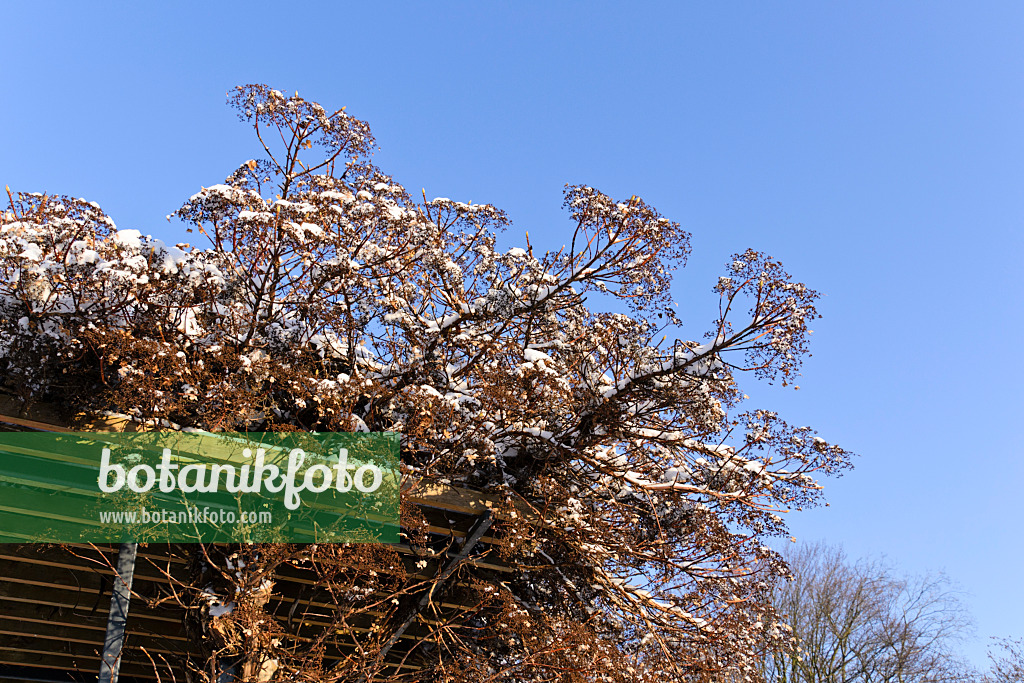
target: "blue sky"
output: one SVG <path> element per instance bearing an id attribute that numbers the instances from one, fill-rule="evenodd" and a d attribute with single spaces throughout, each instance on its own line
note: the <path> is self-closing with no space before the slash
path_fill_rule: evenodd
<path id="1" fill-rule="evenodd" d="M 710 290 L 730 254 L 751 247 L 773 254 L 800 279 L 826 294 L 799 392 L 747 382 L 751 407 L 769 407 L 860 454 L 855 470 L 827 487 L 832 506 L 790 517 L 797 538 L 840 541 L 852 555 L 885 554 L 906 571 L 944 570 L 963 586 L 980 635 L 967 652 L 983 663 L 986 635 L 1024 635 L 1020 501 L 1024 470 L 1020 444 L 1022 296 L 1020 269 L 1024 208 L 1024 5 L 1012 2 L 686 3 L 322 3 L 286 13 L 282 4 L 136 4 L 32 3 L 5 4 L 0 57 L 0 181 L 17 190 L 60 192 L 98 201 L 122 227 L 182 240 L 185 233 L 162 218 L 202 186 L 219 182 L 241 162 L 258 155 L 255 141 L 224 104 L 226 90 L 240 83 L 264 82 L 369 120 L 380 146 L 376 162 L 416 193 L 496 204 L 513 218 L 508 245 L 528 230 L 535 245 L 558 246 L 570 230 L 560 206 L 563 183 L 586 183 L 620 199 L 637 194 L 693 232 L 693 256 L 676 281 L 687 333 L 698 338 L 712 319 L 716 299 Z"/>

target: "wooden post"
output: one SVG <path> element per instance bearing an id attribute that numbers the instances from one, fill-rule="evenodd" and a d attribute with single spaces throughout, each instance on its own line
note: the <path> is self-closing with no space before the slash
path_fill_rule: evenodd
<path id="1" fill-rule="evenodd" d="M 125 628 L 129 609 L 132 584 L 137 552 L 137 543 L 121 543 L 116 566 L 117 575 L 113 582 L 113 588 L 99 675 L 99 683 L 117 683 L 125 632 Z"/>

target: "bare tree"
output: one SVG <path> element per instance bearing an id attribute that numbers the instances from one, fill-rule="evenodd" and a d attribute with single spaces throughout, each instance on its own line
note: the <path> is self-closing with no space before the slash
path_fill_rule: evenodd
<path id="1" fill-rule="evenodd" d="M 839 547 L 819 543 L 803 545 L 785 556 L 794 578 L 776 588 L 773 600 L 777 611 L 792 631 L 790 647 L 779 650 L 765 659 L 765 679 L 779 683 L 912 683 L 962 681 L 969 670 L 956 656 L 955 645 L 969 632 L 970 621 L 949 581 L 940 574 L 905 579 L 882 560 L 850 561 Z"/>
<path id="2" fill-rule="evenodd" d="M 1024 683 L 1024 639 L 1003 638 L 997 640 L 999 652 L 990 651 L 989 656 L 991 663 L 990 669 L 986 676 L 980 679 L 981 683 Z"/>
<path id="3" fill-rule="evenodd" d="M 784 635 L 771 607 L 771 587 L 785 565 L 763 540 L 786 533 L 781 513 L 820 501 L 819 477 L 849 467 L 849 454 L 804 427 L 791 427 L 770 410 L 741 411 L 743 374 L 790 383 L 801 365 L 818 295 L 766 255 L 750 250 L 732 256 L 712 289 L 720 307 L 702 337 L 669 341 L 680 329 L 669 275 L 689 254 L 689 234 L 634 195 L 618 201 L 588 186 L 566 187 L 567 241 L 559 251 L 536 255 L 530 243 L 503 251 L 495 246 L 507 216 L 494 206 L 414 197 L 368 160 L 374 141 L 364 121 L 261 85 L 249 85 L 229 93 L 229 102 L 253 129 L 264 159 L 245 161 L 225 182 L 201 188 L 176 214 L 207 240 L 207 248 L 170 244 L 115 225 L 95 204 L 69 197 L 11 193 L 0 230 L 0 365 L 7 389 L 25 401 L 56 401 L 70 410 L 115 411 L 166 426 L 246 430 L 369 430 L 401 433 L 403 472 L 417 480 L 476 489 L 505 500 L 505 515 L 494 523 L 495 549 L 515 570 L 507 576 L 468 563 L 458 567 L 460 613 L 437 613 L 417 625 L 422 637 L 407 655 L 418 666 L 417 680 L 501 681 L 691 681 L 722 675 L 755 676 L 759 653 Z M 399 566 L 388 549 L 356 555 L 317 548 L 247 548 L 243 571 L 230 550 L 198 551 L 192 597 L 207 658 L 196 665 L 196 676 L 213 681 L 226 660 L 242 679 L 371 681 L 414 605 L 431 595 L 444 554 L 420 536 L 413 508 L 406 506 L 403 524 L 427 567 Z M 312 571 L 332 613 L 317 618 L 327 630 L 301 641 L 266 605 L 264 590 L 281 564 Z M 341 641 L 351 654 L 343 667 L 327 667 L 322 656 Z M 232 614 L 208 609 L 217 596 L 237 596 Z"/>

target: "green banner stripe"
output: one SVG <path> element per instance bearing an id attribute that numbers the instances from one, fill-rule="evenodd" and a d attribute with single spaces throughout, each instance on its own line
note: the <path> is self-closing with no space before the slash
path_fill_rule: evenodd
<path id="1" fill-rule="evenodd" d="M 398 542 L 399 440 L 396 434 L 306 433 L 76 433 L 0 432 L 0 542 L 122 542 L 126 540 L 173 542 Z"/>

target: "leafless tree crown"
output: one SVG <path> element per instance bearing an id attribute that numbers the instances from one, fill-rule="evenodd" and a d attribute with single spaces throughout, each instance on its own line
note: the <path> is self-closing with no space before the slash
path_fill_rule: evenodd
<path id="1" fill-rule="evenodd" d="M 804 545 L 784 555 L 793 575 L 792 580 L 777 587 L 774 599 L 776 611 L 792 631 L 792 647 L 777 650 L 765 659 L 765 679 L 780 683 L 954 683 L 968 680 L 971 671 L 957 656 L 956 647 L 969 631 L 970 621 L 954 589 L 943 575 L 903 578 L 882 560 L 849 561 L 839 547 L 819 543 Z"/>

